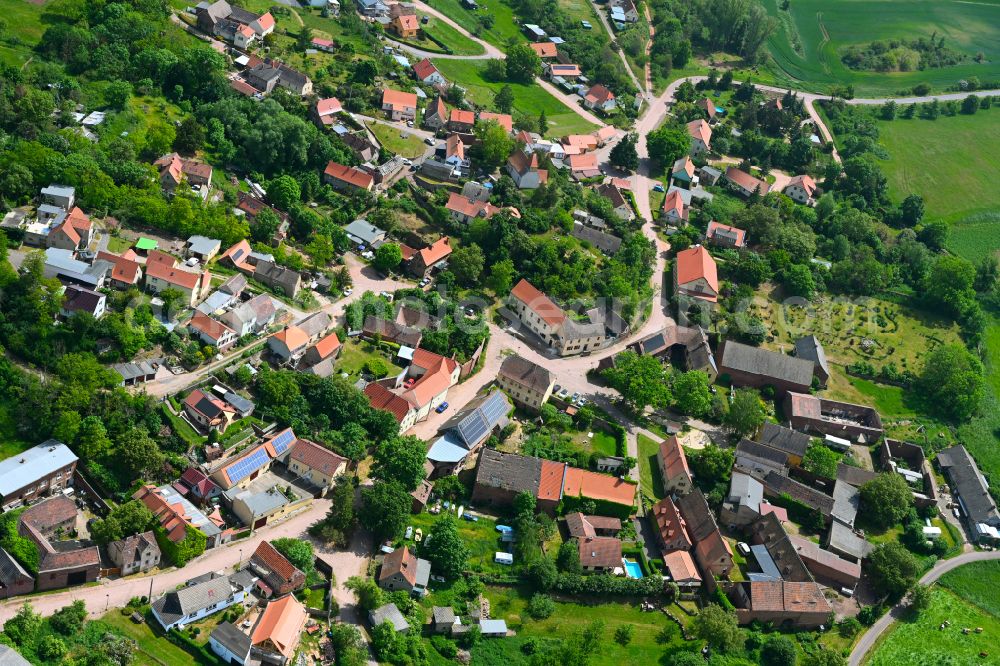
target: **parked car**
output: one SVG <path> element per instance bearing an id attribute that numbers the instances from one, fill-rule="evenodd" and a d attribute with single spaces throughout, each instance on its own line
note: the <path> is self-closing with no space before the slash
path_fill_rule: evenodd
<path id="1" fill-rule="evenodd" d="M 449 406 L 449 402 L 443 402 L 435 409 L 436 413 L 440 414 L 447 410 Z"/>
<path id="2" fill-rule="evenodd" d="M 665 190 L 662 184 L 658 183 L 652 187 L 653 191 L 660 192 L 665 192 Z"/>
<path id="3" fill-rule="evenodd" d="M 433 137 L 427 137 L 423 140 L 426 145 L 433 146 L 435 145 L 435 141 Z"/>

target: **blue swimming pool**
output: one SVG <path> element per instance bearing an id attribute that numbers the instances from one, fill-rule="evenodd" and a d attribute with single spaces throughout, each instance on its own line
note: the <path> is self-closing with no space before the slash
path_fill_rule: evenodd
<path id="1" fill-rule="evenodd" d="M 629 560 L 623 558 L 622 562 L 628 577 L 635 579 L 639 579 L 643 578 L 642 570 L 638 562 Z"/>

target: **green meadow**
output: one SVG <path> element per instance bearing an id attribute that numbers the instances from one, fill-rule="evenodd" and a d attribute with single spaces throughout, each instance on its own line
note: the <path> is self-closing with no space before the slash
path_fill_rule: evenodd
<path id="1" fill-rule="evenodd" d="M 776 83 L 826 92 L 835 86 L 853 84 L 857 96 L 890 95 L 926 82 L 938 92 L 957 84 L 960 79 L 1000 80 L 1000 4 L 993 0 L 978 1 L 944 0 L 792 0 L 786 9 L 781 9 L 782 0 L 762 0 L 763 6 L 779 21 L 779 28 L 768 42 L 772 59 L 766 68 Z M 944 38 L 947 46 L 969 56 L 967 60 L 955 66 L 917 71 L 888 73 L 851 70 L 840 61 L 845 47 L 868 44 L 877 40 L 929 38 L 933 35 Z M 980 53 L 984 54 L 982 65 L 972 59 Z"/>

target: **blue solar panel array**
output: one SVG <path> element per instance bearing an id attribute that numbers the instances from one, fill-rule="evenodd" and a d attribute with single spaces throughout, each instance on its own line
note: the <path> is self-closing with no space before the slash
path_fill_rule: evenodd
<path id="1" fill-rule="evenodd" d="M 227 473 L 231 483 L 237 483 L 259 469 L 266 465 L 270 461 L 270 456 L 263 447 L 259 447 L 257 450 L 232 465 L 228 468 Z"/>
<path id="2" fill-rule="evenodd" d="M 294 432 L 290 429 L 286 429 L 272 440 L 271 443 L 277 455 L 282 455 L 296 439 Z"/>
<path id="3" fill-rule="evenodd" d="M 494 392 L 480 406 L 458 424 L 457 429 L 463 441 L 470 447 L 474 446 L 496 426 L 506 413 L 507 409 L 507 404 L 501 392 Z"/>

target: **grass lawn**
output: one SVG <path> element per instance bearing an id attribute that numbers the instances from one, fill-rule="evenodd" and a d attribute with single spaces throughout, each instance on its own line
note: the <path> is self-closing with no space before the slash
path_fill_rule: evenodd
<path id="1" fill-rule="evenodd" d="M 132 242 L 125 238 L 114 236 L 109 236 L 108 245 L 108 251 L 116 254 L 120 254 L 125 252 L 132 246 Z"/>
<path id="2" fill-rule="evenodd" d="M 832 377 L 826 393 L 830 398 L 871 405 L 877 409 L 882 416 L 887 436 L 908 441 L 920 442 L 926 437 L 928 441 L 937 440 L 949 443 L 955 438 L 947 425 L 924 415 L 912 404 L 911 395 L 901 387 L 879 383 L 860 378 L 838 373 Z"/>
<path id="3" fill-rule="evenodd" d="M 585 450 L 598 453 L 603 456 L 617 456 L 617 444 L 614 436 L 606 432 L 597 429 L 590 431 L 581 431 L 573 435 L 574 441 L 576 443 Z M 588 437 L 589 432 L 593 432 L 593 437 Z"/>
<path id="4" fill-rule="evenodd" d="M 493 561 L 496 552 L 506 550 L 500 540 L 500 534 L 496 529 L 496 521 L 489 517 L 481 516 L 478 522 L 473 522 L 463 519 L 458 519 L 459 533 L 463 541 L 470 551 L 469 564 L 470 569 L 487 572 L 502 573 L 508 573 L 512 570 L 508 566 L 497 564 Z M 422 529 L 425 538 L 436 521 L 444 514 L 435 515 L 425 512 L 410 517 L 407 525 Z M 411 548 L 415 545 L 414 540 L 400 540 Z"/>
<path id="5" fill-rule="evenodd" d="M 950 250 L 972 261 L 1000 250 L 1000 241 L 995 240 L 995 231 L 1000 221 L 1000 190 L 995 186 L 1000 174 L 1000 162 L 995 158 L 1000 152 L 1000 109 L 989 108 L 972 115 L 941 116 L 937 120 L 901 119 L 879 122 L 880 141 L 886 146 L 890 158 L 881 164 L 888 178 L 892 198 L 899 201 L 912 192 L 921 195 L 925 199 L 926 219 L 943 218 L 952 224 L 948 245 Z"/>
<path id="6" fill-rule="evenodd" d="M 426 147 L 421 138 L 403 127 L 393 127 L 380 123 L 371 122 L 367 126 L 387 151 L 411 159 L 421 155 Z"/>
<path id="7" fill-rule="evenodd" d="M 162 412 L 176 434 L 188 444 L 189 448 L 199 446 L 205 442 L 206 438 L 199 435 L 197 431 L 181 417 L 173 414 L 164 403 Z"/>
<path id="8" fill-rule="evenodd" d="M 600 648 L 593 654 L 589 663 L 595 666 L 620 666 L 624 664 L 646 664 L 669 663 L 663 656 L 684 648 L 676 625 L 660 612 L 641 612 L 635 603 L 569 603 L 557 601 L 555 612 L 547 619 L 536 621 L 530 618 L 525 608 L 531 592 L 507 588 L 488 588 L 486 594 L 491 603 L 491 614 L 506 621 L 509 627 L 517 631 L 517 636 L 503 641 L 481 641 L 486 653 L 481 655 L 479 646 L 473 652 L 473 664 L 526 664 L 528 659 L 519 648 L 527 638 L 546 639 L 556 638 L 572 640 L 590 623 L 599 620 L 604 623 Z M 634 637 L 626 647 L 613 640 L 615 630 L 626 623 L 634 627 Z M 670 628 L 672 640 L 662 644 L 657 641 L 657 635 L 666 627 Z"/>
<path id="9" fill-rule="evenodd" d="M 431 16 L 427 24 L 421 24 L 421 30 L 423 34 L 420 39 L 406 40 L 406 43 L 411 44 L 416 47 L 431 51 L 440 51 L 441 47 L 427 36 L 433 37 L 450 50 L 454 55 L 482 55 L 485 51 L 482 45 L 468 38 L 450 25 L 435 17 Z"/>
<path id="10" fill-rule="evenodd" d="M 663 488 L 663 481 L 657 460 L 657 455 L 660 443 L 640 433 L 637 437 L 637 443 L 639 456 L 640 486 L 642 494 L 654 500 L 662 499 L 665 495 Z"/>
<path id="11" fill-rule="evenodd" d="M 383 360 L 387 365 L 389 375 L 395 375 L 403 369 L 394 364 L 388 353 L 378 350 L 369 342 L 354 340 L 350 340 L 343 345 L 336 364 L 337 372 L 345 372 L 352 376 L 360 375 L 366 362 L 370 359 L 377 358 Z"/>
<path id="12" fill-rule="evenodd" d="M 443 13 L 472 34 L 496 46 L 503 47 L 512 39 L 516 41 L 527 41 L 515 22 L 512 8 L 501 0 L 485 0 L 479 3 L 480 10 L 476 11 L 468 10 L 462 6 L 460 0 L 430 0 L 426 3 Z M 480 17 L 490 15 L 494 21 L 490 29 L 485 29 L 480 21 Z"/>
<path id="13" fill-rule="evenodd" d="M 204 663 L 199 656 L 193 654 L 172 643 L 160 634 L 155 634 L 152 628 L 147 623 L 135 624 L 127 616 L 122 616 L 119 610 L 115 609 L 103 616 L 102 620 L 137 642 L 136 663 L 140 666 L 188 666 L 193 663 Z"/>
<path id="14" fill-rule="evenodd" d="M 561 101 L 534 83 L 528 85 L 524 84 L 512 83 L 515 115 L 519 113 L 536 119 L 544 109 L 549 127 L 548 136 L 563 136 L 568 134 L 593 132 L 596 127 L 569 108 Z M 493 100 L 504 84 L 486 80 L 483 75 L 486 60 L 479 60 L 436 59 L 433 63 L 449 81 L 453 81 L 467 89 L 467 100 L 491 110 L 494 106 Z"/>
<path id="15" fill-rule="evenodd" d="M 931 84 L 935 90 L 943 90 L 961 79 L 975 76 L 983 80 L 1000 79 L 1000 4 L 993 2 L 931 2 L 920 0 L 877 0 L 870 2 L 855 0 L 795 0 L 786 11 L 781 9 L 781 0 L 763 0 L 763 7 L 779 21 L 779 28 L 768 41 L 772 58 L 768 72 L 779 85 L 792 85 L 818 91 L 829 91 L 833 86 L 853 84 L 858 97 L 894 93 L 924 82 Z M 945 39 L 947 46 L 969 57 L 959 65 L 920 71 L 886 73 L 850 70 L 840 60 L 843 48 L 854 45 L 866 45 L 876 40 L 929 38 L 932 34 Z M 985 57 L 984 64 L 976 63 L 973 59 L 981 51 Z"/>
<path id="16" fill-rule="evenodd" d="M 914 666 L 930 664 L 982 664 L 991 663 L 989 659 L 979 658 L 980 652 L 996 655 L 996 637 L 1000 631 L 1000 608 L 997 603 L 996 587 L 1000 582 L 1000 564 L 991 562 L 967 565 L 945 575 L 932 590 L 930 607 L 915 619 L 909 618 L 897 623 L 877 645 L 865 663 L 869 666 Z M 983 627 L 981 635 L 974 632 L 964 635 L 961 630 L 966 627 L 972 628 Z M 948 619 L 952 625 L 942 630 L 940 624 Z"/>

